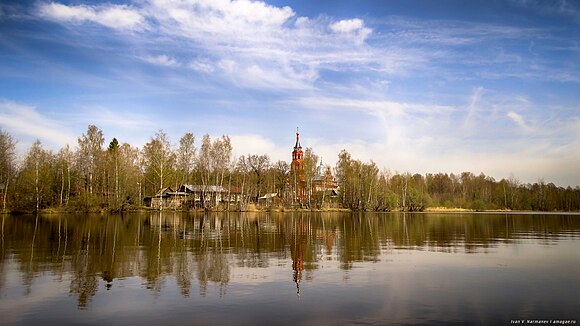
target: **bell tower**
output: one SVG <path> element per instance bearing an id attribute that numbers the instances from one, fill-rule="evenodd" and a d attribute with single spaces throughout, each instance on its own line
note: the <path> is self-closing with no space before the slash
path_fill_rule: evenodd
<path id="1" fill-rule="evenodd" d="M 303 158 L 304 152 L 303 154 L 302 148 L 300 144 L 300 135 L 297 127 L 296 136 L 296 141 L 293 152 L 292 153 L 292 161 L 291 166 L 292 170 L 298 170 L 303 171 L 303 162 L 304 156 Z"/>
<path id="2" fill-rule="evenodd" d="M 291 172 L 291 178 L 290 182 L 293 190 L 295 199 L 301 200 L 306 198 L 306 180 L 303 168 L 304 168 L 304 153 L 300 144 L 300 135 L 297 127 L 296 136 L 296 142 L 292 153 Z"/>

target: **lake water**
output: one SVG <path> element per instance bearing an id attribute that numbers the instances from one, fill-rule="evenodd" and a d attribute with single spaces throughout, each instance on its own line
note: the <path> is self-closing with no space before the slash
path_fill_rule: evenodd
<path id="1" fill-rule="evenodd" d="M 491 325 L 533 321 L 556 321 L 580 322 L 580 215 L 571 214 L 307 213 L 269 213 L 190 214 L 171 212 L 115 215 L 2 216 L 2 233 L 0 265 L 0 324 L 19 325 L 87 324 L 92 325 L 286 325 L 487 324 Z"/>

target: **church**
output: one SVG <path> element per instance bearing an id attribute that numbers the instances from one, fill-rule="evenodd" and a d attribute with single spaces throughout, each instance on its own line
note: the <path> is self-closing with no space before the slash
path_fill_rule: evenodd
<path id="1" fill-rule="evenodd" d="M 304 154 L 300 142 L 300 134 L 297 128 L 296 135 L 296 141 L 292 153 L 292 161 L 290 167 L 290 172 L 287 184 L 287 189 L 289 189 L 289 196 L 292 200 L 292 204 L 301 206 L 305 205 L 310 206 L 315 200 L 321 207 L 325 202 L 325 198 L 329 199 L 338 195 L 338 185 L 332 174 L 330 166 L 324 167 L 321 161 L 318 167 L 307 176 L 304 164 Z"/>

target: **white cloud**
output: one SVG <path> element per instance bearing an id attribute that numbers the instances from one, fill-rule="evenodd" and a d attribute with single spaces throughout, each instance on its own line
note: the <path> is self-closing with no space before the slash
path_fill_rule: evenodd
<path id="1" fill-rule="evenodd" d="M 188 67 L 196 71 L 204 73 L 209 73 L 207 74 L 214 72 L 215 69 L 213 64 L 207 60 L 192 60 L 188 65 Z"/>
<path id="2" fill-rule="evenodd" d="M 160 29 L 167 34 L 176 34 L 205 42 L 218 43 L 224 42 L 229 43 L 243 41 L 253 42 L 266 39 L 271 39 L 271 34 L 278 32 L 284 23 L 295 15 L 290 7 L 275 7 L 260 1 L 236 0 L 232 1 L 226 0 L 215 1 L 211 0 L 182 1 L 172 0 L 154 0 L 149 3 L 147 9 L 148 14 L 160 22 Z"/>
<path id="3" fill-rule="evenodd" d="M 38 15 L 47 19 L 62 22 L 71 22 L 76 23 L 91 22 L 103 25 L 114 29 L 127 30 L 135 30 L 145 28 L 145 18 L 136 10 L 124 5 L 107 5 L 97 6 L 75 5 L 69 6 L 58 3 L 52 2 L 50 3 L 41 3 L 38 7 Z"/>
<path id="4" fill-rule="evenodd" d="M 360 19 L 351 19 L 347 20 L 342 20 L 331 24 L 330 27 L 333 31 L 338 32 L 345 33 L 349 33 L 362 29 L 364 26 L 364 22 Z"/>
<path id="5" fill-rule="evenodd" d="M 171 67 L 179 67 L 181 64 L 174 58 L 164 54 L 163 55 L 153 56 L 144 56 L 140 57 L 140 59 L 151 64 L 160 66 Z"/>
<path id="6" fill-rule="evenodd" d="M 293 90 L 311 88 L 318 78 L 322 69 L 341 71 L 350 70 L 371 70 L 389 73 L 404 69 L 417 62 L 421 62 L 422 53 L 398 52 L 394 46 L 383 49 L 366 46 L 365 41 L 372 32 L 359 17 L 334 22 L 328 18 L 309 19 L 305 17 L 297 17 L 291 7 L 277 7 L 261 1 L 237 0 L 152 0 L 139 2 L 133 6 L 105 4 L 96 6 L 80 5 L 68 5 L 52 2 L 38 5 L 38 15 L 42 18 L 64 23 L 75 23 L 92 22 L 116 29 L 131 29 L 137 32 L 131 35 L 131 40 L 145 45 L 144 52 L 136 57 L 147 62 L 168 67 L 180 66 L 178 61 L 168 55 L 153 55 L 146 51 L 157 52 L 164 47 L 180 49 L 180 57 L 189 62 L 188 67 L 199 72 L 216 74 L 230 80 L 236 87 L 264 87 Z M 212 62 L 187 59 L 187 53 L 204 54 L 212 57 Z M 154 39 L 160 46 L 149 46 Z M 236 67 L 228 64 L 235 61 Z"/>
<path id="7" fill-rule="evenodd" d="M 372 30 L 364 26 L 364 21 L 358 18 L 354 18 L 356 19 L 341 20 L 333 23 L 329 26 L 331 30 L 337 33 L 350 34 L 357 35 L 361 42 L 366 39 L 368 35 L 372 34 Z"/>
<path id="8" fill-rule="evenodd" d="M 524 129 L 528 129 L 529 128 L 526 124 L 524 118 L 519 114 L 513 111 L 511 111 L 507 113 L 507 116 L 520 127 Z"/>
<path id="9" fill-rule="evenodd" d="M 55 149 L 66 144 L 76 145 L 76 138 L 71 134 L 67 132 L 67 128 L 62 124 L 55 120 L 49 119 L 38 111 L 34 106 L 7 101 L 0 101 L 0 125 L 19 140 L 23 140 L 24 143 L 18 143 L 20 152 L 23 152 L 34 140 L 39 139 L 44 143 L 47 142 L 49 147 Z"/>

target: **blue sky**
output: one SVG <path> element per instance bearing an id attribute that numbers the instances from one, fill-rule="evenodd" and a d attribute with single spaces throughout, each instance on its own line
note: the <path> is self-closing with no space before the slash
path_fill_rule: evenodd
<path id="1" fill-rule="evenodd" d="M 296 126 L 300 127 L 303 146 L 311 148 L 333 166 L 340 150 L 347 149 L 356 159 L 375 161 L 379 167 L 401 172 L 481 172 L 499 179 L 513 174 L 523 182 L 534 182 L 541 178 L 563 186 L 580 185 L 580 2 L 574 1 L 258 1 L 200 0 L 24 1 L 0 4 L 0 127 L 17 137 L 21 154 L 38 137 L 47 148 L 57 150 L 67 143 L 73 145 L 90 123 L 102 128 L 106 136 L 141 147 L 159 129 L 165 130 L 175 144 L 185 132 L 193 132 L 199 140 L 205 132 L 215 137 L 227 134 L 233 139 L 235 155 L 268 153 L 272 160 L 290 160 Z"/>

